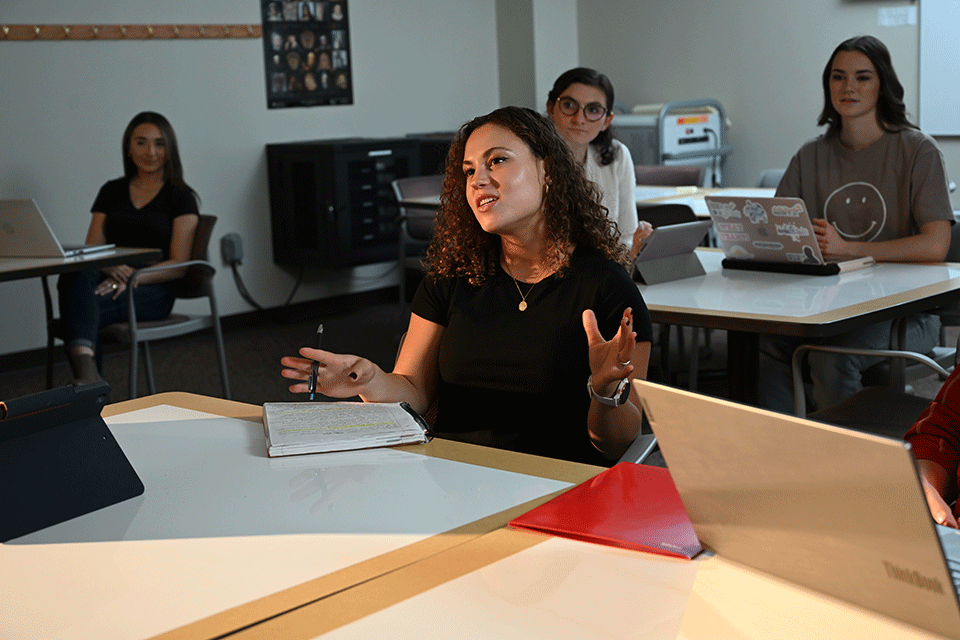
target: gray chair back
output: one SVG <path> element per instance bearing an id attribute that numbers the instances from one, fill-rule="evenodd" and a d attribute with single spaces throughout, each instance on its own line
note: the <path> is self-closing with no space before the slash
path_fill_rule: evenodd
<path id="1" fill-rule="evenodd" d="M 703 176 L 703 168 L 699 166 L 683 165 L 635 165 L 636 184 L 641 185 L 687 186 L 700 186 Z"/>
<path id="2" fill-rule="evenodd" d="M 786 170 L 784 169 L 773 168 L 775 169 L 768 169 L 763 171 L 757 183 L 757 188 L 777 188 Z"/>

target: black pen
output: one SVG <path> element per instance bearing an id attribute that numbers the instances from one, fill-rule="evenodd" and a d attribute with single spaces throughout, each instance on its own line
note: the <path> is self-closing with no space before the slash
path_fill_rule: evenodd
<path id="1" fill-rule="evenodd" d="M 309 399 L 313 401 L 316 390 L 319 366 L 319 362 L 313 361 L 312 368 L 308 384 L 308 388 L 310 395 Z M 322 349 L 323 327 L 321 323 L 318 327 L 316 334 L 316 349 Z"/>

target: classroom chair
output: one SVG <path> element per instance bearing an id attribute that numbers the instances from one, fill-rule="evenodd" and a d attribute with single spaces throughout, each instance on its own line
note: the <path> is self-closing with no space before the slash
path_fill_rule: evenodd
<path id="1" fill-rule="evenodd" d="M 657 447 L 657 442 L 656 437 L 653 433 L 646 434 L 641 432 L 623 455 L 617 462 L 632 462 L 638 464 L 642 464 Z"/>
<path id="2" fill-rule="evenodd" d="M 685 165 L 635 165 L 636 185 L 685 186 L 699 186 L 703 178 L 703 168 L 699 166 Z"/>
<path id="3" fill-rule="evenodd" d="M 399 303 L 401 308 L 407 303 L 406 280 L 406 272 L 407 268 L 423 271 L 422 261 L 431 238 L 437 210 L 435 207 L 420 207 L 400 205 L 397 221 L 399 229 L 398 246 L 398 263 L 401 269 L 399 288 Z M 441 194 L 443 182 L 443 174 L 394 179 L 391 184 L 398 203 L 407 198 L 434 196 Z"/>
<path id="4" fill-rule="evenodd" d="M 892 355 L 900 352 L 904 343 L 903 326 L 900 321 L 894 322 L 889 349 L 865 353 L 888 359 L 870 368 L 862 374 L 864 387 L 888 387 L 896 393 L 908 393 L 909 383 L 932 374 L 928 360 L 938 366 L 934 371 L 945 381 L 948 374 L 960 361 L 960 335 L 954 344 L 949 344 L 946 333 L 946 328 L 960 326 L 960 299 L 956 299 L 923 312 L 939 316 L 941 321 L 940 342 L 927 354 L 912 354 L 921 358 Z M 960 222 L 951 226 L 951 241 L 946 260 L 948 262 L 960 262 Z M 833 347 L 818 347 L 818 350 L 827 350 Z M 793 387 L 797 388 L 796 373 Z M 800 347 L 806 352 L 808 345 Z M 795 397 L 795 403 L 801 402 Z"/>
<path id="5" fill-rule="evenodd" d="M 949 365 L 945 361 L 945 357 L 960 353 L 960 339 L 956 345 L 948 345 L 946 331 L 947 327 L 955 327 L 960 326 L 960 298 L 930 310 L 926 312 L 940 316 L 941 321 L 940 340 L 939 346 L 935 348 L 933 358 L 942 366 L 949 368 Z M 951 228 L 951 242 L 945 262 L 960 263 L 960 219 Z"/>
<path id="6" fill-rule="evenodd" d="M 774 168 L 772 169 L 767 169 L 762 172 L 756 186 L 759 188 L 777 188 L 786 170 Z"/>
<path id="7" fill-rule="evenodd" d="M 131 278 L 126 292 L 130 321 L 108 325 L 102 328 L 100 334 L 102 341 L 114 341 L 130 346 L 129 397 L 137 398 L 138 362 L 139 346 L 143 349 L 148 388 L 151 395 L 156 393 L 149 345 L 151 341 L 182 336 L 212 328 L 217 351 L 224 398 L 231 399 L 225 352 L 213 284 L 213 277 L 216 270 L 208 260 L 208 246 L 217 217 L 210 215 L 200 215 L 189 261 L 175 265 L 138 269 Z M 186 274 L 176 282 L 176 299 L 208 298 L 210 314 L 189 314 L 172 313 L 164 320 L 145 322 L 137 322 L 133 293 L 135 281 L 145 273 L 181 268 L 185 266 L 187 270 Z M 52 388 L 54 339 L 63 339 L 61 323 L 56 319 L 48 329 L 47 366 L 47 387 Z"/>
<path id="8" fill-rule="evenodd" d="M 913 395 L 906 390 L 901 379 L 896 376 L 890 376 L 886 385 L 878 386 L 867 386 L 859 392 L 833 406 L 820 409 L 807 415 L 806 408 L 805 382 L 802 369 L 803 360 L 808 351 L 816 351 L 841 354 L 867 355 L 913 362 L 926 368 L 928 374 L 935 373 L 945 380 L 949 373 L 932 359 L 924 355 L 907 351 L 881 349 L 875 350 L 806 344 L 796 348 L 792 360 L 792 372 L 796 415 L 826 423 L 893 438 L 901 439 L 930 403 L 930 399 Z"/>

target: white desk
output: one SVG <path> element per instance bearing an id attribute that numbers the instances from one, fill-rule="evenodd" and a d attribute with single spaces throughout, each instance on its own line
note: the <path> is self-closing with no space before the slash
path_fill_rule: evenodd
<path id="1" fill-rule="evenodd" d="M 697 217 L 705 219 L 709 218 L 709 212 L 704 199 L 706 195 L 722 195 L 744 197 L 771 197 L 775 195 L 775 189 L 761 188 L 733 187 L 726 188 L 664 187 L 636 186 L 635 191 L 637 206 L 640 208 L 665 204 L 681 204 L 689 206 Z"/>
<path id="2" fill-rule="evenodd" d="M 398 201 L 398 205 L 416 208 L 439 209 L 441 204 L 440 199 L 440 194 L 439 194 L 425 196 L 404 198 Z"/>
<path id="3" fill-rule="evenodd" d="M 650 640 L 754 640 L 816 638 L 930 639 L 934 636 L 876 614 L 737 565 L 707 553 L 692 562 L 502 528 L 463 545 L 238 633 L 234 640 L 306 640 L 321 637 L 327 640 L 455 638 L 466 640 L 490 638 L 572 640 L 631 638 Z"/>
<path id="4" fill-rule="evenodd" d="M 126 248 L 116 248 L 99 252 L 68 258 L 14 258 L 0 257 L 0 282 L 35 277 L 43 277 L 66 272 L 100 268 L 123 263 L 143 261 L 149 262 L 159 260 L 163 253 L 158 249 Z"/>
<path id="5" fill-rule="evenodd" d="M 832 276 L 807 276 L 723 269 L 720 265 L 723 255 L 718 250 L 700 249 L 697 254 L 706 271 L 705 275 L 652 286 L 638 285 L 654 322 L 728 330 L 728 362 L 732 398 L 747 402 L 755 400 L 759 334 L 763 333 L 814 338 L 839 334 L 867 324 L 917 313 L 956 298 L 960 293 L 960 263 L 918 264 L 883 263 L 858 271 Z"/>
<path id="6" fill-rule="evenodd" d="M 415 447 L 274 459 L 267 459 L 258 407 L 175 392 L 110 406 L 110 413 L 140 408 L 139 412 L 115 414 L 107 422 L 146 486 L 144 495 L 10 542 L 0 546 L 0 638 L 143 638 L 160 634 L 172 638 L 215 637 L 377 577 L 495 529 L 557 491 L 595 475 L 601 469 L 443 441 Z M 218 415 L 194 409 L 216 410 Z"/>
<path id="7" fill-rule="evenodd" d="M 364 517 L 356 508 L 382 480 L 394 484 L 389 498 L 409 506 L 419 501 L 403 489 L 415 484 L 443 497 L 426 519 L 463 521 L 500 503 L 524 499 L 516 491 L 539 493 L 559 483 L 579 482 L 595 474 L 599 468 L 441 441 L 391 453 L 410 472 L 392 476 L 392 461 L 379 466 L 374 478 L 360 480 L 351 472 L 329 487 L 338 498 L 323 502 L 325 487 L 308 492 L 297 478 L 303 469 L 266 470 L 264 486 L 229 482 L 238 467 L 270 467 L 254 434 L 260 407 L 177 392 L 110 405 L 103 413 L 113 415 L 163 404 L 212 411 L 239 421 L 185 414 L 168 423 L 176 438 L 193 438 L 197 450 L 221 458 L 202 467 L 186 463 L 187 452 L 152 452 L 152 471 L 138 449 L 137 424 L 148 434 L 140 444 L 160 444 L 165 433 L 154 412 L 120 415 L 110 422 L 148 487 L 140 511 L 149 512 L 159 473 L 169 469 L 174 484 L 218 483 L 196 490 L 220 492 L 221 499 L 208 503 L 200 526 L 222 527 L 223 512 L 258 530 L 239 535 L 191 538 L 180 537 L 194 525 L 168 518 L 173 535 L 130 534 L 122 541 L 0 545 L 0 638 L 139 638 L 158 633 L 161 638 L 303 639 L 324 638 L 634 638 L 747 639 L 829 637 L 926 638 L 930 636 L 879 616 L 707 555 L 689 561 L 571 541 L 503 527 L 510 518 L 544 501 L 540 498 L 435 536 L 424 526 L 399 525 L 386 516 L 392 504 Z M 281 521 L 296 522 L 313 513 L 324 532 L 277 534 L 270 514 L 242 512 L 271 494 Z M 480 482 L 458 497 L 448 490 L 465 471 Z M 340 508 L 351 514 L 352 525 L 336 531 Z M 363 466 L 357 463 L 319 467 L 325 472 Z M 130 521 L 129 532 L 142 531 L 139 512 Z M 240 445 L 241 454 L 216 453 Z M 472 459 L 481 469 L 453 459 Z"/>
<path id="8" fill-rule="evenodd" d="M 770 197 L 774 195 L 776 189 L 742 188 L 707 189 L 698 187 L 643 185 L 636 185 L 635 190 L 635 201 L 639 207 L 652 206 L 663 204 L 685 204 L 691 207 L 697 216 L 705 218 L 710 217 L 704 201 L 704 196 L 714 193 L 720 193 L 727 195 L 750 197 Z M 427 196 L 403 199 L 398 204 L 412 207 L 431 208 L 440 208 L 440 194 Z"/>

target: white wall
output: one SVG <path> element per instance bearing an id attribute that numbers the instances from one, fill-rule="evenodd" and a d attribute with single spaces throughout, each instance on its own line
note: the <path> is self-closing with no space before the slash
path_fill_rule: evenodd
<path id="1" fill-rule="evenodd" d="M 819 77 L 827 55 L 838 42 L 857 33 L 873 33 L 888 43 L 905 89 L 908 109 L 917 114 L 918 27 L 877 28 L 877 8 L 907 5 L 901 1 L 808 0 L 731 0 L 709 3 L 698 0 L 530 0 L 519 3 L 520 17 L 507 0 L 416 0 L 404 3 L 351 1 L 354 106 L 266 110 L 260 40 L 85 42 L 0 42 L 0 198 L 34 197 L 62 239 L 71 242 L 82 240 L 89 220 L 89 208 L 100 184 L 122 172 L 118 140 L 129 117 L 143 109 L 159 110 L 170 118 L 178 132 L 187 179 L 203 197 L 203 211 L 220 216 L 214 240 L 233 230 L 243 236 L 245 256 L 241 271 L 250 290 L 265 307 L 281 305 L 292 288 L 296 274 L 272 264 L 264 145 L 271 142 L 350 136 L 384 136 L 453 129 L 465 120 L 500 106 L 501 81 L 532 82 L 536 88 L 513 87 L 503 101 L 543 109 L 547 91 L 558 73 L 577 64 L 598 68 L 612 77 L 619 100 L 631 104 L 706 97 L 720 99 L 732 120 L 728 184 L 752 185 L 763 168 L 783 166 L 804 140 L 817 134 L 816 119 L 822 101 Z M 209 0 L 203 3 L 133 3 L 116 0 L 76 0 L 72 2 L 1 0 L 0 23 L 258 23 L 257 1 Z M 0 355 L 44 346 L 42 297 L 38 280 L 0 284 Z M 388 265 L 373 265 L 344 273 L 310 270 L 294 301 L 310 300 L 346 291 L 383 286 L 397 276 Z M 225 315 L 248 311 L 225 267 L 217 273 L 217 290 Z M 940 139 L 952 179 L 960 181 L 960 139 Z"/>
<path id="2" fill-rule="evenodd" d="M 264 307 L 281 305 L 292 289 L 296 273 L 273 265 L 264 145 L 271 142 L 351 136 L 390 136 L 457 128 L 463 121 L 499 106 L 495 6 L 486 0 L 421 0 L 411 3 L 350 1 L 354 106 L 266 109 L 261 40 L 0 42 L 0 198 L 35 198 L 63 242 L 80 242 L 86 234 L 91 206 L 100 184 L 121 174 L 120 136 L 127 122 L 138 110 L 157 110 L 169 118 L 177 131 L 186 178 L 202 197 L 202 212 L 219 215 L 211 258 L 219 265 L 219 237 L 233 231 L 243 237 L 245 258 L 240 270 L 252 294 Z M 216 0 L 198 3 L 134 3 L 116 0 L 0 1 L 0 24 L 259 23 L 258 1 Z M 0 284 L 0 354 L 39 348 L 45 344 L 44 314 L 39 279 Z M 363 267 L 344 274 L 310 269 L 293 302 L 315 299 L 345 291 L 379 287 L 396 279 L 388 264 Z M 227 315 L 251 310 L 238 294 L 228 267 L 218 270 L 216 285 L 222 313 Z"/>
<path id="3" fill-rule="evenodd" d="M 726 0 L 717 3 L 698 0 L 580 0 L 578 18 L 581 64 L 600 68 L 612 78 L 619 99 L 631 104 L 647 104 L 686 99 L 714 98 L 722 102 L 732 123 L 729 137 L 735 153 L 728 159 L 727 183 L 736 186 L 752 185 L 764 168 L 785 167 L 793 153 L 806 140 L 820 133 L 815 121 L 823 105 L 820 75 L 827 58 L 838 43 L 854 35 L 873 34 L 889 46 L 896 69 L 906 91 L 905 101 L 914 121 L 918 112 L 919 27 L 877 27 L 878 8 L 909 6 L 909 2 L 882 0 L 863 2 L 847 0 Z M 951 179 L 960 181 L 960 141 L 956 138 L 940 139 Z M 954 207 L 960 207 L 960 194 L 953 194 Z"/>
<path id="4" fill-rule="evenodd" d="M 536 0 L 533 5 L 536 96 L 534 105 L 523 105 L 545 112 L 548 93 L 557 77 L 566 70 L 579 66 L 579 54 L 577 20 L 577 0 Z"/>

